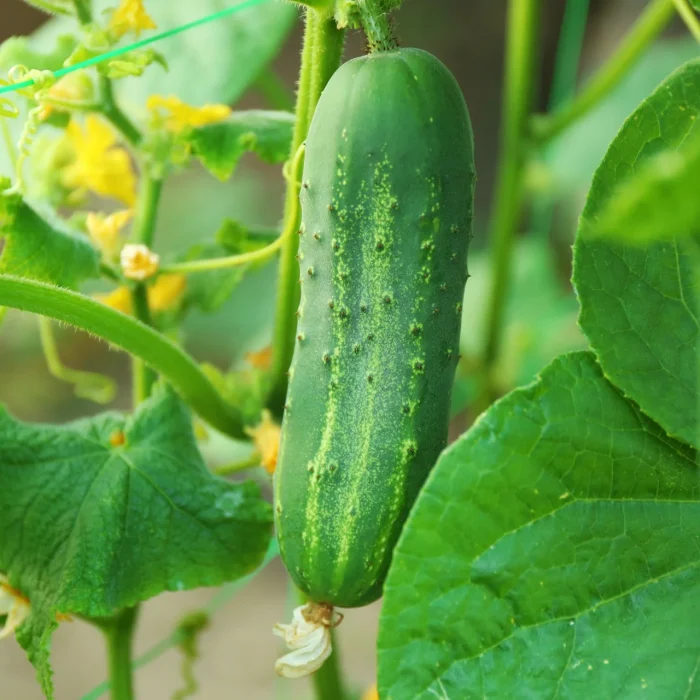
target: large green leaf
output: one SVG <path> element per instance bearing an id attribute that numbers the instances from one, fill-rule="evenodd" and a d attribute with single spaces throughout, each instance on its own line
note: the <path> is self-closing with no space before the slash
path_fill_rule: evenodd
<path id="1" fill-rule="evenodd" d="M 170 67 L 167 73 L 154 65 L 140 77 L 118 81 L 115 85 L 120 104 L 133 114 L 142 115 L 147 97 L 153 94 L 176 95 L 188 104 L 199 105 L 207 103 L 232 103 L 238 100 L 263 69 L 276 55 L 287 36 L 297 16 L 297 9 L 288 0 L 272 0 L 266 3 L 243 10 L 230 16 L 164 40 L 156 46 Z M 147 9 L 161 32 L 198 19 L 231 6 L 230 0 L 199 0 L 195 2 L 182 2 L 171 0 L 149 0 Z M 37 46 L 45 45 L 58 35 L 74 30 L 75 22 L 69 18 L 59 17 L 50 20 L 32 36 Z M 99 18 L 103 11 L 115 5 L 114 0 L 97 0 L 94 4 L 94 15 Z"/>
<path id="2" fill-rule="evenodd" d="M 610 237 L 630 244 L 643 245 L 654 241 L 677 240 L 696 235 L 700 230 L 700 199 L 697 195 L 697 186 L 700 181 L 700 137 L 697 133 L 691 138 L 682 142 L 675 148 L 667 149 L 650 158 L 631 177 L 627 178 L 607 202 L 590 232 L 590 235 Z"/>
<path id="3" fill-rule="evenodd" d="M 99 254 L 82 233 L 71 231 L 59 217 L 48 211 L 40 215 L 18 195 L 0 194 L 0 239 L 4 238 L 5 242 L 0 259 L 0 273 L 18 276 L 74 288 L 84 279 L 97 276 L 99 264 Z M 0 190 L 7 189 L 8 181 L 0 176 Z"/>
<path id="4" fill-rule="evenodd" d="M 443 454 L 412 512 L 396 550 L 386 585 L 379 640 L 379 684 L 381 698 L 484 698 L 602 700 L 700 698 L 698 627 L 700 623 L 700 477 L 695 451 L 668 437 L 607 381 L 590 353 L 576 353 L 557 359 L 534 385 L 511 393 L 483 415 L 470 432 Z"/>
<path id="5" fill-rule="evenodd" d="M 657 243 L 641 248 L 605 239 L 592 239 L 585 233 L 597 225 L 600 212 L 609 206 L 619 187 L 645 168 L 659 152 L 677 148 L 687 139 L 698 138 L 700 109 L 700 61 L 692 61 L 673 73 L 630 117 L 614 141 L 596 173 L 582 217 L 574 257 L 574 281 L 581 304 L 580 324 L 597 355 L 607 376 L 670 434 L 698 446 L 700 415 L 698 396 L 698 354 L 700 346 L 697 300 L 698 283 L 692 258 L 678 241 Z"/>
<path id="6" fill-rule="evenodd" d="M 51 695 L 49 644 L 57 612 L 102 618 L 160 593 L 215 585 L 246 575 L 261 562 L 271 536 L 271 511 L 253 483 L 233 484 L 212 476 L 205 467 L 193 436 L 191 415 L 171 390 L 161 389 L 131 417 L 113 413 L 61 426 L 23 424 L 0 412 L 0 570 L 7 574 L 12 585 L 30 598 L 32 614 L 17 635 L 37 669 L 44 691 Z"/>
<path id="7" fill-rule="evenodd" d="M 241 157 L 247 152 L 255 152 L 263 161 L 274 164 L 284 162 L 289 156 L 295 120 L 294 114 L 281 111 L 249 110 L 234 113 L 225 121 L 193 129 L 188 136 L 188 141 L 191 145 L 194 153 L 206 168 L 222 181 L 227 180 L 233 173 Z"/>

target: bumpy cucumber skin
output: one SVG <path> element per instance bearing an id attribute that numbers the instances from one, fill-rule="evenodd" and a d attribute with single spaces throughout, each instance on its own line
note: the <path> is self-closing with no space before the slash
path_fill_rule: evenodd
<path id="1" fill-rule="evenodd" d="M 301 292 L 297 345 L 292 365 L 275 486 L 276 525 L 282 556 L 295 584 L 313 601 L 356 608 L 379 599 L 395 543 L 411 506 L 447 440 L 451 391 L 457 363 L 475 180 L 471 124 L 464 98 L 451 72 L 433 56 L 418 49 L 401 49 L 350 60 L 335 74 L 322 95 L 308 135 L 301 198 L 300 262 Z"/>

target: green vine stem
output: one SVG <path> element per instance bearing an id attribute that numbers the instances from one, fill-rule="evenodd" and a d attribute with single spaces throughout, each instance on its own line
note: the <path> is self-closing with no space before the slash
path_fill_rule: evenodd
<path id="1" fill-rule="evenodd" d="M 368 40 L 370 52 L 390 51 L 397 49 L 397 43 L 394 37 L 384 0 L 357 0 L 357 6 L 363 28 Z"/>
<path id="2" fill-rule="evenodd" d="M 76 16 L 80 24 L 83 25 L 89 24 L 92 20 L 91 0 L 73 0 Z"/>
<path id="3" fill-rule="evenodd" d="M 689 4 L 687 0 L 674 0 L 675 5 L 678 12 L 690 32 L 697 41 L 700 42 L 700 20 L 697 14 Z"/>
<path id="4" fill-rule="evenodd" d="M 147 167 L 142 167 L 141 178 L 141 189 L 138 200 L 139 204 L 131 238 L 132 242 L 146 245 L 150 248 L 153 244 L 154 235 L 158 209 L 162 192 L 163 183 L 162 179 L 152 177 Z M 134 356 L 132 360 L 133 378 L 133 392 L 135 405 L 139 403 L 149 396 L 156 376 L 151 367 L 147 366 L 140 358 Z M 131 295 L 135 315 L 143 324 L 152 325 L 152 320 L 148 303 L 147 288 L 145 283 L 137 283 L 132 290 Z"/>
<path id="5" fill-rule="evenodd" d="M 241 266 L 256 262 L 263 262 L 274 256 L 284 245 L 289 239 L 293 239 L 298 223 L 300 205 L 298 197 L 293 204 L 293 209 L 282 234 L 270 244 L 261 249 L 237 255 L 211 259 L 198 260 L 172 264 L 161 267 L 161 272 L 187 274 L 225 269 Z M 290 186 L 299 187 L 301 178 L 303 159 L 305 149 L 302 144 L 297 151 L 286 178 Z"/>
<path id="6" fill-rule="evenodd" d="M 274 538 L 271 542 L 265 557 L 259 568 L 244 578 L 225 584 L 219 588 L 210 601 L 199 613 L 212 617 L 222 608 L 231 601 L 236 594 L 249 583 L 273 560 L 278 556 L 279 552 L 277 542 Z M 154 661 L 173 648 L 178 646 L 185 640 L 186 632 L 179 626 L 166 638 L 156 644 L 131 664 L 132 671 L 142 668 Z M 110 690 L 110 682 L 104 682 L 82 697 L 81 700 L 97 700 Z"/>
<path id="7" fill-rule="evenodd" d="M 304 42 L 296 107 L 296 122 L 290 158 L 294 158 L 306 138 L 313 114 L 323 89 L 339 65 L 342 57 L 345 32 L 339 29 L 333 19 L 325 19 L 314 9 L 306 9 Z M 298 266 L 296 259 L 298 244 L 296 237 L 292 235 L 285 240 L 282 248 L 276 306 L 275 326 L 273 337 L 273 360 L 271 388 L 268 404 L 279 415 L 285 400 L 287 384 L 287 373 L 293 355 L 296 330 L 296 311 L 299 303 Z M 288 178 L 284 218 L 284 230 L 297 230 L 299 223 L 299 212 L 298 203 L 300 186 L 296 179 Z"/>
<path id="8" fill-rule="evenodd" d="M 260 249 L 241 254 L 217 258 L 197 260 L 171 264 L 162 266 L 160 270 L 163 274 L 170 273 L 191 274 L 233 268 L 253 263 L 263 262 L 273 257 L 283 246 L 288 235 L 286 231 L 271 244 Z"/>
<path id="9" fill-rule="evenodd" d="M 138 147 L 142 141 L 142 135 L 139 130 L 115 102 L 112 83 L 109 79 L 104 76 L 100 76 L 99 82 L 101 98 L 101 103 L 100 112 L 122 135 L 132 147 Z"/>
<path id="10" fill-rule="evenodd" d="M 51 319 L 41 316 L 39 320 L 40 340 L 47 366 L 51 375 L 59 380 L 73 385 L 76 396 L 102 404 L 107 404 L 113 400 L 116 392 L 116 383 L 110 378 L 98 373 L 76 370 L 65 366 L 61 360 L 58 349 L 58 345 L 53 331 Z"/>
<path id="11" fill-rule="evenodd" d="M 315 692 L 316 700 L 345 700 L 350 697 L 346 691 L 343 682 L 342 672 L 340 666 L 340 654 L 338 646 L 338 639 L 335 630 L 331 630 L 332 653 L 322 666 L 312 677 L 312 682 Z"/>
<path id="12" fill-rule="evenodd" d="M 133 634 L 138 612 L 138 608 L 128 608 L 115 615 L 111 620 L 105 623 L 102 627 L 107 643 L 109 673 L 111 681 L 111 700 L 133 700 L 134 696 L 133 689 L 133 680 L 131 668 L 131 657 Z"/>
<path id="13" fill-rule="evenodd" d="M 46 316 L 73 326 L 96 336 L 142 360 L 161 374 L 201 418 L 218 430 L 234 438 L 247 439 L 242 417 L 236 408 L 226 402 L 193 359 L 180 348 L 160 333 L 139 321 L 78 293 L 30 280 L 0 274 L 0 305 Z"/>
<path id="14" fill-rule="evenodd" d="M 483 352 L 483 361 L 488 389 L 488 401 L 492 400 L 490 384 L 493 366 L 499 354 L 505 308 L 508 296 L 514 234 L 520 217 L 526 159 L 527 129 L 534 89 L 535 66 L 537 51 L 537 32 L 540 4 L 540 0 L 509 0 L 506 57 L 506 70 L 503 100 L 503 123 L 501 139 L 501 154 L 489 236 L 493 274 L 487 315 L 488 323 Z"/>
<path id="15" fill-rule="evenodd" d="M 536 142 L 543 143 L 554 138 L 586 114 L 610 93 L 620 82 L 642 54 L 667 25 L 675 13 L 674 0 L 652 0 L 614 54 L 588 83 L 577 98 L 551 115 L 537 115 L 532 119 L 531 133 Z"/>
<path id="16" fill-rule="evenodd" d="M 219 466 L 213 469 L 214 473 L 219 476 L 227 476 L 241 472 L 261 465 L 261 454 L 255 450 L 250 456 L 235 462 Z"/>

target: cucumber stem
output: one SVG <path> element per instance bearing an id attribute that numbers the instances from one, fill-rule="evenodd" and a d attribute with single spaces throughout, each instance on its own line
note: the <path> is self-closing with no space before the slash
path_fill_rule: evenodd
<path id="1" fill-rule="evenodd" d="M 289 160 L 293 160 L 306 138 L 317 103 L 326 84 L 340 64 L 343 52 L 345 32 L 339 29 L 332 18 L 326 19 L 318 12 L 307 8 L 304 41 L 296 108 L 296 123 Z M 287 386 L 287 372 L 291 363 L 295 344 L 296 330 L 296 319 L 295 312 L 298 308 L 300 291 L 298 283 L 299 271 L 296 259 L 298 248 L 298 236 L 292 235 L 286 239 L 282 249 L 276 307 L 276 314 L 273 338 L 273 365 L 271 373 L 271 389 L 267 404 L 275 415 L 280 416 L 285 401 Z M 283 230 L 299 227 L 298 203 L 300 184 L 295 178 L 289 178 L 287 185 Z"/>
<path id="2" fill-rule="evenodd" d="M 370 53 L 395 50 L 398 45 L 393 33 L 391 25 L 383 0 L 358 0 L 357 5 L 362 25 L 368 40 Z"/>

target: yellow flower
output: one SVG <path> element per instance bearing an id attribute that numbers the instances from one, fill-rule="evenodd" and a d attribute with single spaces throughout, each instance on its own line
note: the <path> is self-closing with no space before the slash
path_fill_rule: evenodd
<path id="1" fill-rule="evenodd" d="M 165 274 L 158 277 L 155 283 L 148 290 L 148 299 L 150 309 L 156 312 L 161 311 L 166 311 L 176 306 L 180 300 L 184 292 L 186 285 L 186 277 L 181 274 Z"/>
<path id="2" fill-rule="evenodd" d="M 363 695 L 361 700 L 379 700 L 378 690 L 376 684 L 366 690 L 366 691 Z"/>
<path id="3" fill-rule="evenodd" d="M 132 314 L 132 304 L 130 291 L 127 287 L 121 286 L 108 293 L 102 294 L 95 294 L 94 298 L 109 307 L 119 311 L 125 314 Z"/>
<path id="4" fill-rule="evenodd" d="M 167 128 L 172 132 L 177 133 L 188 127 L 197 127 L 225 120 L 231 113 L 231 109 L 227 106 L 222 104 L 208 105 L 201 107 L 195 107 L 185 104 L 175 96 L 164 97 L 157 95 L 148 97 L 147 108 L 164 121 Z"/>
<path id="5" fill-rule="evenodd" d="M 121 38 L 125 33 L 132 32 L 138 37 L 142 30 L 155 29 L 156 24 L 144 8 L 142 0 L 121 0 L 120 4 L 114 11 L 111 18 L 109 28 L 112 35 L 117 39 Z"/>
<path id="6" fill-rule="evenodd" d="M 105 257 L 109 259 L 114 258 L 120 249 L 120 235 L 121 231 L 131 218 L 132 214 L 132 210 L 121 210 L 108 215 L 92 212 L 88 213 L 86 222 L 89 235 Z"/>
<path id="7" fill-rule="evenodd" d="M 247 434 L 252 437 L 257 450 L 261 456 L 261 464 L 270 475 L 274 474 L 277 465 L 281 432 L 280 426 L 273 421 L 270 412 L 266 410 L 262 412 L 262 419 L 259 425 L 254 428 L 250 428 L 246 429 Z"/>
<path id="8" fill-rule="evenodd" d="M 152 252 L 146 245 L 140 244 L 128 244 L 123 247 L 120 256 L 120 262 L 123 273 L 129 279 L 139 281 L 143 281 L 153 276 L 158 271 L 160 259 L 158 255 Z"/>
<path id="9" fill-rule="evenodd" d="M 86 120 L 84 129 L 73 119 L 65 131 L 76 155 L 75 161 L 64 169 L 63 182 L 66 187 L 74 189 L 88 189 L 100 195 L 113 197 L 132 207 L 136 200 L 136 178 L 130 158 L 125 149 L 116 145 L 116 135 L 112 129 L 95 115 L 89 115 Z"/>
<path id="10" fill-rule="evenodd" d="M 6 616 L 6 620 L 4 625 L 0 630 L 0 639 L 8 637 L 22 624 L 29 614 L 30 610 L 30 604 L 28 599 L 18 591 L 11 587 L 8 580 L 4 575 L 0 574 L 0 616 Z"/>
<path id="11" fill-rule="evenodd" d="M 272 348 L 269 346 L 259 351 L 246 353 L 245 358 L 250 365 L 255 369 L 264 370 L 270 369 L 272 364 Z"/>

